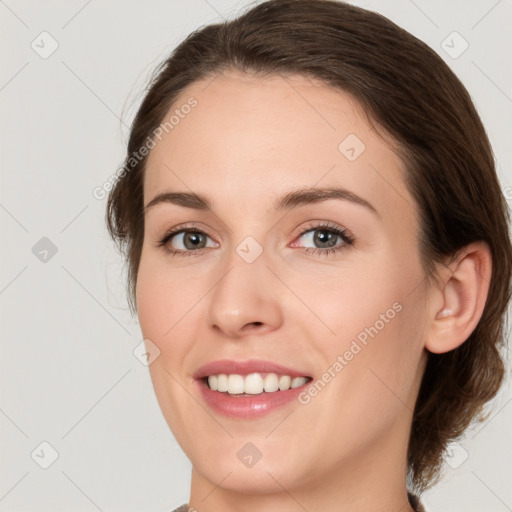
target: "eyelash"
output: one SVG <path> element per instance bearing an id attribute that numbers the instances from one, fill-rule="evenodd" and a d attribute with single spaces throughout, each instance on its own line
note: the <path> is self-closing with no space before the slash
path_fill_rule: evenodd
<path id="1" fill-rule="evenodd" d="M 332 248 L 321 249 L 319 248 L 306 248 L 304 252 L 322 255 L 326 256 L 330 254 L 339 252 L 354 244 L 354 238 L 345 230 L 333 224 L 327 222 L 317 225 L 308 225 L 296 236 L 299 238 L 311 231 L 326 231 L 331 233 L 340 237 L 345 244 Z M 197 233 L 208 236 L 205 232 L 193 226 L 186 228 L 176 228 L 166 233 L 164 237 L 157 243 L 157 247 L 162 247 L 168 254 L 182 256 L 200 256 L 202 253 L 202 249 L 184 251 L 171 249 L 166 245 L 172 237 L 178 234 L 185 233 Z"/>

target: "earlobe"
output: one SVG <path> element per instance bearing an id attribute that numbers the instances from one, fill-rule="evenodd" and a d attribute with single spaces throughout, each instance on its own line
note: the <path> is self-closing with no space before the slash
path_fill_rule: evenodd
<path id="1" fill-rule="evenodd" d="M 434 353 L 443 353 L 451 351 L 466 341 L 477 325 L 482 315 L 487 298 L 492 271 L 492 257 L 488 244 L 482 241 L 471 243 L 460 251 L 456 259 L 447 266 L 438 289 L 433 292 L 436 299 L 430 304 L 429 323 L 425 336 L 425 348 Z"/>

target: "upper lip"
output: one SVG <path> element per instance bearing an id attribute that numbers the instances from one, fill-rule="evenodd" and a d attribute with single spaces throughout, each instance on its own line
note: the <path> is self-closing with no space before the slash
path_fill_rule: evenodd
<path id="1" fill-rule="evenodd" d="M 252 373 L 274 373 L 283 375 L 287 375 L 291 377 L 309 377 L 308 373 L 294 369 L 266 360 L 259 360 L 255 359 L 247 360 L 229 360 L 225 359 L 210 362 L 200 367 L 192 376 L 196 379 L 201 379 L 210 375 L 229 374 L 235 374 L 246 375 Z"/>

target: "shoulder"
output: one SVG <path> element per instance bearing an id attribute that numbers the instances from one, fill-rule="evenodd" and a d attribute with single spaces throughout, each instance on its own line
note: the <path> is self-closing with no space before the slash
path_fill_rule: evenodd
<path id="1" fill-rule="evenodd" d="M 188 504 L 184 504 L 179 507 L 173 510 L 172 512 L 189 512 L 188 509 Z"/>
<path id="2" fill-rule="evenodd" d="M 425 508 L 424 507 L 417 496 L 410 493 L 408 493 L 409 502 L 416 512 L 426 512 Z M 189 512 L 188 509 L 188 504 L 184 504 L 171 512 Z"/>

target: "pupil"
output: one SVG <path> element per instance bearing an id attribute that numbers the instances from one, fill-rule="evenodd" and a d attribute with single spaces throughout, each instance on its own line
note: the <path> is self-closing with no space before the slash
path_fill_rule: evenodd
<path id="1" fill-rule="evenodd" d="M 193 248 L 197 248 L 197 244 L 201 242 L 200 241 L 202 235 L 200 233 L 188 232 L 190 233 L 186 233 L 186 235 L 184 238 L 185 245 L 188 249 Z M 189 246 L 188 242 L 191 242 L 192 244 L 193 245 Z"/>
<path id="2" fill-rule="evenodd" d="M 327 243 L 332 237 L 333 241 L 335 237 L 335 234 L 325 230 L 317 231 L 317 235 L 315 235 L 315 243 L 317 242 L 321 244 Z M 328 247 L 333 246 L 332 242 Z"/>

